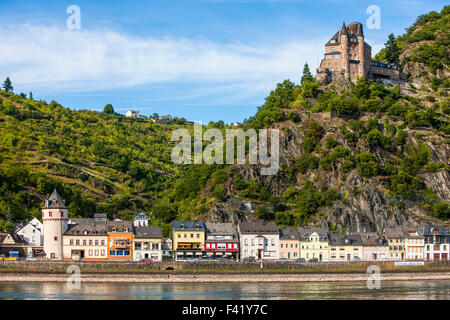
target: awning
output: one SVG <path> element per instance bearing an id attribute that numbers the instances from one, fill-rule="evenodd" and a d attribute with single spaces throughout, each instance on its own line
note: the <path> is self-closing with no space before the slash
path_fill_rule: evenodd
<path id="1" fill-rule="evenodd" d="M 213 254 L 213 252 L 207 252 L 207 256 L 212 256 Z"/>
<path id="2" fill-rule="evenodd" d="M 230 252 L 226 252 L 225 255 L 230 256 L 233 254 Z"/>
<path id="3" fill-rule="evenodd" d="M 193 252 L 186 252 L 186 255 L 190 256 L 188 255 L 192 256 L 193 254 Z"/>
<path id="4" fill-rule="evenodd" d="M 224 254 L 222 252 L 218 252 L 217 251 L 216 255 L 220 256 Z"/>

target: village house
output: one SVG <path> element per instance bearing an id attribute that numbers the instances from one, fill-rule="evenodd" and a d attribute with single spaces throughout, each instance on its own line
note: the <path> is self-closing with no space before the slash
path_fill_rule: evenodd
<path id="1" fill-rule="evenodd" d="M 14 259 L 27 257 L 28 251 L 28 245 L 26 241 L 20 235 L 13 233 L 4 233 L 0 235 L 0 257 Z"/>
<path id="2" fill-rule="evenodd" d="M 450 236 L 449 231 L 440 226 L 433 226 L 427 225 L 424 229 L 423 236 L 424 234 L 424 258 L 426 261 L 449 260 L 449 250 Z"/>
<path id="3" fill-rule="evenodd" d="M 360 234 L 363 246 L 363 252 L 362 261 L 388 261 L 390 257 L 389 251 L 389 247 L 386 242 L 385 238 L 379 235 L 375 232 L 369 232 L 365 233 Z"/>
<path id="4" fill-rule="evenodd" d="M 162 234 L 160 226 L 134 226 L 134 240 L 133 261 L 151 260 L 154 261 L 162 261 Z"/>
<path id="5" fill-rule="evenodd" d="M 285 258 L 289 260 L 295 260 L 300 258 L 300 236 L 297 230 L 289 228 L 280 229 L 279 254 L 280 258 Z"/>
<path id="6" fill-rule="evenodd" d="M 68 230 L 62 235 L 63 241 L 63 259 L 66 261 L 106 261 L 108 258 L 107 252 L 108 248 L 107 218 L 106 214 L 95 214 L 93 218 L 75 218 L 70 220 L 69 223 Z"/>
<path id="7" fill-rule="evenodd" d="M 44 242 L 43 224 L 36 218 L 33 218 L 32 220 L 24 225 L 19 226 L 15 233 L 22 237 L 27 243 L 28 245 L 33 246 L 43 246 Z"/>
<path id="8" fill-rule="evenodd" d="M 333 233 L 328 234 L 328 246 L 329 250 L 328 257 L 328 261 L 333 262 L 337 261 L 342 262 L 361 261 L 363 256 L 363 249 L 361 236 L 358 234 L 341 235 Z"/>
<path id="9" fill-rule="evenodd" d="M 168 238 L 163 238 L 162 241 L 162 257 L 169 258 L 167 257 L 171 257 L 171 253 L 173 249 L 172 243 L 172 239 Z"/>
<path id="10" fill-rule="evenodd" d="M 175 255 L 175 260 L 177 261 L 189 259 L 201 259 L 204 248 L 205 240 L 205 227 L 202 221 L 172 221 L 173 244 L 173 248 Z"/>
<path id="11" fill-rule="evenodd" d="M 133 225 L 136 227 L 141 226 L 148 226 L 148 221 L 149 217 L 148 213 L 142 212 L 138 212 L 140 213 L 134 213 Z"/>
<path id="12" fill-rule="evenodd" d="M 264 260 L 276 260 L 279 256 L 279 230 L 275 222 L 266 222 L 259 221 L 257 222 L 240 222 L 237 227 L 240 241 L 240 259 L 242 260 L 246 258 L 253 258 L 259 261 Z"/>
<path id="13" fill-rule="evenodd" d="M 214 259 L 219 258 L 224 258 L 236 261 L 239 259 L 239 240 L 237 235 L 236 228 L 230 223 L 209 223 L 205 225 L 206 235 L 204 251 L 203 258 L 210 258 Z"/>
<path id="14" fill-rule="evenodd" d="M 406 256 L 406 252 L 405 248 L 406 244 L 406 234 L 404 229 L 400 227 L 389 227 L 385 229 L 385 235 L 388 243 L 389 249 L 390 260 L 395 261 L 401 261 L 405 260 Z"/>
<path id="15" fill-rule="evenodd" d="M 133 225 L 131 221 L 123 221 L 118 219 L 116 220 L 108 222 L 108 228 L 107 232 L 108 238 L 108 260 L 125 261 L 131 261 L 133 258 Z"/>
<path id="16" fill-rule="evenodd" d="M 300 236 L 300 257 L 306 261 L 315 261 L 320 262 L 329 260 L 328 254 L 328 229 L 323 227 L 305 227 L 301 228 L 296 228 Z"/>
<path id="17" fill-rule="evenodd" d="M 406 240 L 405 244 L 406 260 L 424 260 L 424 247 L 425 243 L 424 241 L 423 230 L 415 229 L 411 229 L 406 231 Z"/>

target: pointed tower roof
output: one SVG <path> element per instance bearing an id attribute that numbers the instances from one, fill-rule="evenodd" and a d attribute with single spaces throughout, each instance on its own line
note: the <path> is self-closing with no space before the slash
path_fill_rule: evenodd
<path id="1" fill-rule="evenodd" d="M 44 209 L 45 208 L 58 208 L 65 209 L 67 208 L 64 201 L 59 194 L 55 188 L 53 192 L 51 195 L 48 200 L 45 201 Z"/>
<path id="2" fill-rule="evenodd" d="M 340 31 L 341 34 L 345 34 L 347 35 L 348 33 L 347 28 L 345 24 L 345 23 L 344 21 Z"/>
<path id="3" fill-rule="evenodd" d="M 361 23 L 358 23 L 357 26 L 356 34 L 354 35 L 359 36 L 363 36 L 363 28 Z"/>

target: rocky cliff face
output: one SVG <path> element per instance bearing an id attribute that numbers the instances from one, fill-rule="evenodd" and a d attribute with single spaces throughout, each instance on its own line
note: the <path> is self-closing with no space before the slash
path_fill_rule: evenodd
<path id="1" fill-rule="evenodd" d="M 424 205 L 413 196 L 405 197 L 389 195 L 386 186 L 386 178 L 381 176 L 368 178 L 362 177 L 356 168 L 345 174 L 342 171 L 342 164 L 333 164 L 331 171 L 315 170 L 310 170 L 305 174 L 297 173 L 295 182 L 289 181 L 284 170 L 273 176 L 261 176 L 257 166 L 247 165 L 236 165 L 231 168 L 231 173 L 239 173 L 246 182 L 253 180 L 268 188 L 272 194 L 280 197 L 288 187 L 302 188 L 304 179 L 311 181 L 319 188 L 323 186 L 336 189 L 340 196 L 340 200 L 336 200 L 331 206 L 321 209 L 319 214 L 313 215 L 310 224 L 315 225 L 327 226 L 334 225 L 353 232 L 372 231 L 382 232 L 388 226 L 421 226 L 428 223 L 434 223 L 443 224 L 443 222 L 430 216 L 430 208 Z M 305 137 L 304 130 L 310 120 L 316 120 L 325 130 L 325 136 L 332 136 L 337 143 L 347 148 L 353 153 L 364 151 L 374 154 L 383 162 L 393 159 L 393 154 L 383 150 L 371 148 L 366 141 L 360 140 L 355 145 L 349 144 L 339 131 L 340 124 L 346 123 L 349 119 L 337 117 L 330 113 L 308 113 L 297 112 L 301 120 L 297 123 L 289 121 L 278 123 L 273 127 L 280 130 L 280 166 L 293 167 L 294 161 L 304 152 L 301 146 Z M 239 199 L 234 185 L 230 181 L 225 185 L 229 196 L 225 202 L 216 204 L 206 217 L 206 221 L 238 223 L 240 221 L 251 221 L 256 219 L 255 210 L 257 206 L 266 204 Z M 450 148 L 445 136 L 431 130 L 415 130 L 407 129 L 408 137 L 412 144 L 418 144 L 417 137 L 430 148 L 432 162 L 441 162 L 449 166 Z M 444 201 L 450 201 L 450 176 L 448 171 L 443 168 L 434 172 L 427 170 L 420 170 L 419 175 L 425 185 L 430 188 Z M 374 115 L 365 115 L 361 117 L 367 119 Z M 384 122 L 382 117 L 379 122 Z"/>

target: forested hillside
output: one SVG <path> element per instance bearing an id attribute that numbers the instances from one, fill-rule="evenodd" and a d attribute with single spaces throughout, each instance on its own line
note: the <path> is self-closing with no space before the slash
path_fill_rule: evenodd
<path id="1" fill-rule="evenodd" d="M 415 24 L 392 42 L 376 57 L 387 62 L 386 53 L 397 45 L 398 65 L 410 74 L 411 82 L 405 86 L 389 87 L 362 78 L 355 84 L 344 82 L 320 87 L 306 69 L 299 85 L 287 80 L 277 85 L 254 116 L 245 120 L 242 128 L 280 128 L 280 171 L 275 176 L 261 176 L 257 167 L 249 165 L 174 165 L 171 160 L 172 147 L 171 134 L 177 128 L 194 129 L 181 121 L 156 125 L 149 119 L 128 118 L 114 113 L 109 106 L 104 112 L 70 110 L 54 102 L 36 101 L 27 96 L 14 94 L 10 88 L 0 91 L 0 228 L 10 230 L 13 222 L 40 215 L 41 202 L 56 187 L 67 203 L 72 217 L 90 217 L 96 212 L 105 212 L 111 217 L 131 219 L 132 213 L 138 211 L 153 211 L 152 223 L 162 226 L 167 235 L 172 220 L 198 218 L 210 221 L 274 220 L 281 225 L 325 225 L 334 230 L 368 230 L 381 231 L 385 226 L 399 224 L 447 223 L 450 215 L 450 110 L 448 62 L 449 9 L 447 5 L 440 14 L 433 12 L 418 18 Z M 212 122 L 207 126 L 225 130 L 230 126 Z"/>

